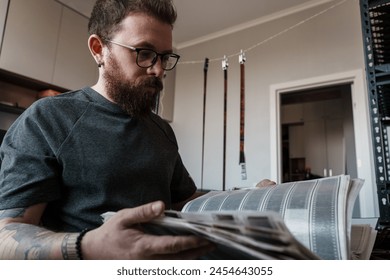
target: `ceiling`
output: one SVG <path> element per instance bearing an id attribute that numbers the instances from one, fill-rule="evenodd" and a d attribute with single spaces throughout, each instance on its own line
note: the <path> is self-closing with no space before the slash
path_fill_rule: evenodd
<path id="1" fill-rule="evenodd" d="M 328 2 L 335 0 L 195 0 L 173 0 L 177 9 L 178 14 L 178 18 L 173 32 L 174 44 L 178 49 L 198 43 L 250 27 L 271 19 Z M 88 17 L 96 0 L 55 0 L 62 3 Z"/>

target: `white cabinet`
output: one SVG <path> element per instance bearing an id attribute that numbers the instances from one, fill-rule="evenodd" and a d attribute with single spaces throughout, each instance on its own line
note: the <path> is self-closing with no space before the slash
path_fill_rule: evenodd
<path id="1" fill-rule="evenodd" d="M 52 0 L 10 0 L 2 47 L 0 55 L 0 68 L 32 79 L 68 89 L 74 89 L 93 84 L 97 79 L 98 70 L 89 52 L 87 44 L 87 19 L 57 2 Z"/>
<path id="2" fill-rule="evenodd" d="M 64 6 L 62 15 L 55 63 L 53 79 L 52 83 L 58 86 L 70 89 L 76 89 L 92 85 L 97 82 L 98 74 L 98 68 L 88 48 L 88 19 L 80 15 L 65 7 Z"/>
<path id="3" fill-rule="evenodd" d="M 345 143 L 344 142 L 344 119 L 342 107 L 342 102 L 336 100 L 322 101 L 320 106 L 319 102 L 308 103 L 305 107 L 304 140 L 306 165 L 311 168 L 311 173 L 322 176 L 340 175 L 345 173 L 346 159 Z"/>
<path id="4" fill-rule="evenodd" d="M 50 0 L 10 0 L 6 25 L 0 57 L 0 68 L 31 78 L 44 82 L 51 83 L 54 69 L 54 64 L 58 39 L 58 33 L 62 10 L 62 6 L 57 2 Z"/>
<path id="5" fill-rule="evenodd" d="M 345 174 L 345 168 L 346 164 L 344 136 L 343 125 L 343 121 L 339 119 L 335 119 L 331 120 L 323 120 L 313 121 L 305 123 L 305 151 L 306 165 L 311 168 L 311 173 L 322 176 L 331 176 Z"/>
<path id="6" fill-rule="evenodd" d="M 305 149 L 304 140 L 305 142 L 304 135 L 304 125 L 300 124 L 302 125 L 290 125 L 288 129 L 289 129 L 289 157 L 290 159 L 297 158 L 304 158 L 305 156 Z"/>
<path id="7" fill-rule="evenodd" d="M 327 149 L 327 160 L 328 172 L 327 176 L 345 174 L 346 172 L 346 146 L 344 134 L 344 128 L 343 121 L 339 119 L 331 119 L 326 121 Z M 331 172 L 333 174 L 328 174 Z"/>
<path id="8" fill-rule="evenodd" d="M 5 27 L 7 13 L 9 0 L 0 0 L 0 48 L 1 48 L 3 36 L 4 31 Z"/>

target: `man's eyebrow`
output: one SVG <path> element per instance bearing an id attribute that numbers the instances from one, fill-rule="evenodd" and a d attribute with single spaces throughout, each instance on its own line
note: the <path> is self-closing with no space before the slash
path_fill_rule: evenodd
<path id="1" fill-rule="evenodd" d="M 148 42 L 141 42 L 137 44 L 133 47 L 142 48 L 146 48 L 154 50 L 156 50 L 156 47 L 152 44 Z M 173 50 L 171 49 L 167 50 L 161 52 L 163 53 L 173 53 Z"/>

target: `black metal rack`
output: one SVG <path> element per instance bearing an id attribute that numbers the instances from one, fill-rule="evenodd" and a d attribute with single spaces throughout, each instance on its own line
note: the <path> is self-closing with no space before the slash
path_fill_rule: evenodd
<path id="1" fill-rule="evenodd" d="M 388 229 L 390 225 L 390 155 L 388 134 L 390 131 L 390 0 L 360 0 L 363 36 L 364 44 L 367 79 L 368 89 L 369 107 L 371 119 L 371 126 L 372 140 L 375 163 L 375 173 L 376 181 L 380 216 L 377 228 L 379 230 Z"/>
<path id="2" fill-rule="evenodd" d="M 389 145 L 390 121 L 390 0 L 360 0 L 360 5 L 362 26 L 363 40 L 365 55 L 366 71 L 368 90 L 368 98 L 371 126 L 371 133 L 374 157 L 375 171 L 379 210 L 380 216 L 378 220 L 377 227 L 378 232 L 372 254 L 371 259 L 390 259 L 390 149 Z"/>

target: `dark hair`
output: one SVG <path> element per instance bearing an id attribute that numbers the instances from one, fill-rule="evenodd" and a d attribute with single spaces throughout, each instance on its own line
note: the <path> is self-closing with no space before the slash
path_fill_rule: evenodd
<path id="1" fill-rule="evenodd" d="M 130 13 L 143 13 L 156 18 L 162 22 L 173 26 L 176 20 L 177 16 L 176 10 L 172 1 L 173 0 L 97 0 L 92 11 L 88 26 L 88 31 L 90 35 L 95 34 L 104 39 L 111 39 L 112 34 L 120 30 L 120 24 L 125 17 Z"/>

